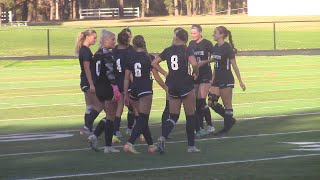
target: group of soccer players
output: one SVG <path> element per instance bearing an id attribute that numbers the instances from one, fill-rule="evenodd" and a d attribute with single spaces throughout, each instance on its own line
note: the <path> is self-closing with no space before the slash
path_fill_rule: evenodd
<path id="1" fill-rule="evenodd" d="M 88 136 L 88 140 L 92 149 L 99 152 L 98 137 L 104 133 L 105 139 L 104 153 L 115 153 L 120 152 L 111 145 L 120 141 L 122 135 L 120 131 L 121 118 L 125 105 L 128 109 L 128 125 L 126 133 L 129 137 L 128 142 L 123 146 L 124 151 L 135 154 L 139 153 L 133 145 L 138 138 L 148 144 L 148 152 L 152 153 L 157 152 L 164 153 L 166 141 L 169 135 L 178 121 L 182 103 L 186 116 L 186 131 L 188 143 L 187 152 L 193 153 L 201 151 L 195 146 L 195 139 L 214 133 L 215 129 L 212 123 L 209 107 L 224 118 L 224 128 L 214 135 L 221 136 L 229 132 L 236 121 L 233 117 L 232 100 L 232 91 L 234 87 L 234 78 L 230 67 L 233 68 L 242 89 L 246 89 L 241 77 L 235 58 L 236 50 L 234 46 L 231 32 L 222 25 L 214 29 L 213 38 L 217 42 L 214 46 L 212 42 L 202 37 L 202 27 L 194 24 L 191 28 L 192 39 L 188 46 L 189 37 L 188 32 L 182 28 L 175 28 L 172 44 L 156 57 L 148 53 L 144 37 L 140 35 L 134 37 L 131 44 L 132 34 L 130 28 L 125 28 L 118 35 L 106 30 L 102 30 L 100 38 L 99 49 L 94 55 L 89 47 L 96 43 L 97 33 L 93 30 L 88 30 L 81 32 L 77 40 L 75 52 L 78 56 L 81 69 L 81 90 L 85 93 L 86 111 L 84 117 L 85 125 L 79 132 Z M 153 97 L 153 79 L 161 86 L 166 93 L 166 105 L 162 117 L 162 133 L 158 140 L 158 146 L 155 146 L 149 126 L 149 121 Z M 103 109 L 107 115 L 102 119 L 93 130 L 93 123 Z M 160 66 L 161 61 L 166 61 L 168 72 Z M 207 124 L 207 130 L 204 129 L 204 119 Z M 210 63 L 214 63 L 214 69 L 213 73 Z M 222 99 L 223 105 L 219 104 L 220 95 Z M 224 40 L 229 36 L 229 43 Z M 161 75 L 165 78 L 165 83 L 161 76 Z M 208 105 L 206 100 L 208 95 Z"/>

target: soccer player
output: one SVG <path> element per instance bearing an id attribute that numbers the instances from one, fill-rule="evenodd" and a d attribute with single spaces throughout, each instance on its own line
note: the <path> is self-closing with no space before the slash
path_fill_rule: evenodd
<path id="1" fill-rule="evenodd" d="M 129 152 L 135 154 L 140 153 L 135 150 L 133 145 L 137 138 L 138 138 L 142 133 L 148 146 L 148 151 L 152 153 L 157 152 L 157 147 L 153 145 L 153 141 L 149 127 L 149 118 L 151 109 L 153 92 L 153 81 L 150 72 L 152 72 L 155 77 L 159 77 L 158 72 L 152 68 L 151 63 L 152 59 L 150 55 L 146 52 L 146 44 L 143 36 L 139 35 L 134 37 L 133 44 L 135 52 L 130 55 L 130 60 L 127 64 L 126 68 L 124 84 L 124 93 L 125 103 L 129 105 L 129 99 L 134 100 L 134 107 L 139 111 L 139 116 L 134 126 L 130 137 L 128 141 L 124 147 L 124 151 Z M 130 98 L 128 88 L 129 88 L 130 76 L 132 76 L 133 80 L 131 86 Z M 160 77 L 160 84 L 157 80 L 161 87 L 166 88 L 164 83 Z"/>
<path id="2" fill-rule="evenodd" d="M 195 82 L 195 90 L 197 99 L 196 100 L 196 137 L 199 138 L 202 136 L 213 133 L 215 129 L 212 124 L 211 113 L 208 106 L 207 107 L 206 98 L 210 89 L 212 81 L 212 72 L 211 68 L 210 63 L 200 64 L 204 62 L 202 61 L 208 62 L 210 59 L 212 54 L 213 44 L 209 40 L 202 38 L 202 27 L 199 25 L 193 25 L 191 28 L 191 35 L 193 39 L 189 44 L 189 48 L 193 53 L 196 58 L 197 62 L 201 65 L 199 69 L 199 76 Z M 207 123 L 208 127 L 206 132 L 204 129 L 203 124 L 203 119 L 205 119 Z"/>
<path id="3" fill-rule="evenodd" d="M 165 108 L 162 114 L 162 126 L 166 125 L 165 124 L 165 121 L 167 121 L 169 117 L 169 97 L 167 93 L 166 94 L 166 101 Z M 184 29 L 180 27 L 178 27 L 174 29 L 173 36 L 173 40 L 171 45 L 174 45 L 175 44 L 176 34 L 178 31 Z M 166 138 L 168 138 L 167 136 Z"/>
<path id="4" fill-rule="evenodd" d="M 123 112 L 124 105 L 123 88 L 125 73 L 126 62 L 127 64 L 129 59 L 130 53 L 130 48 L 129 50 L 130 44 L 130 37 L 128 33 L 124 30 L 118 34 L 118 39 L 117 37 L 118 44 L 113 50 L 113 56 L 115 61 L 114 65 L 114 69 L 116 77 L 116 83 L 118 86 L 121 93 L 122 93 L 120 101 L 118 103 L 117 107 L 117 111 L 115 121 L 115 129 L 114 134 L 116 137 L 121 138 L 122 136 L 121 131 L 120 133 L 121 116 Z M 134 116 L 133 118 L 130 117 L 131 122 L 128 122 L 128 128 L 132 129 L 133 124 L 134 120 Z"/>
<path id="5" fill-rule="evenodd" d="M 167 48 L 152 62 L 152 66 L 156 69 L 162 74 L 167 74 L 166 79 L 166 84 L 168 88 L 169 100 L 170 105 L 169 106 L 170 117 L 169 118 L 162 127 L 162 135 L 159 139 L 159 145 L 158 150 L 162 155 L 165 151 L 165 143 L 166 139 L 174 127 L 177 122 L 179 118 L 181 108 L 181 104 L 183 104 L 186 115 L 186 128 L 188 143 L 188 147 L 187 152 L 200 152 L 200 150 L 195 147 L 195 135 L 194 131 L 195 119 L 195 100 L 196 100 L 194 87 L 193 82 L 199 74 L 199 68 L 195 58 L 192 52 L 186 46 L 188 39 L 188 31 L 184 30 L 179 30 L 176 34 L 176 38 L 173 46 Z M 166 60 L 169 71 L 168 73 L 159 65 L 162 60 Z M 194 76 L 190 75 L 190 68 L 189 63 L 191 63 L 194 72 Z"/>
<path id="6" fill-rule="evenodd" d="M 106 113 L 106 117 L 99 122 L 93 134 L 88 137 L 88 140 L 92 149 L 99 152 L 98 146 L 98 142 L 97 138 L 104 132 L 105 136 L 105 144 L 104 153 L 116 153 L 120 151 L 112 147 L 112 142 L 114 127 L 114 122 L 116 113 L 117 103 L 120 99 L 121 94 L 120 93 L 117 84 L 116 86 L 115 75 L 113 70 L 114 60 L 112 54 L 113 53 L 109 50 L 115 47 L 115 35 L 111 32 L 106 30 L 102 30 L 100 40 L 100 46 L 99 50 L 95 53 L 94 58 L 95 64 L 96 69 L 95 70 L 97 78 L 96 81 L 96 95 L 100 102 L 102 102 L 104 106 L 104 110 Z"/>
<path id="7" fill-rule="evenodd" d="M 208 103 L 210 107 L 224 118 L 224 128 L 217 133 L 216 135 L 222 136 L 229 132 L 231 128 L 232 128 L 236 121 L 233 117 L 233 111 L 232 100 L 234 84 L 234 77 L 231 70 L 231 65 L 237 77 L 241 87 L 244 92 L 246 87 L 241 78 L 240 72 L 236 62 L 235 54 L 238 52 L 234 45 L 232 36 L 231 32 L 227 28 L 223 26 L 218 26 L 214 31 L 213 38 L 217 42 L 213 49 L 214 55 L 214 76 L 212 85 L 210 91 L 209 95 Z M 220 96 L 221 96 L 224 106 L 218 103 Z M 225 40 L 228 36 L 229 40 L 229 43 L 225 42 Z"/>
<path id="8" fill-rule="evenodd" d="M 84 116 L 85 126 L 80 130 L 80 134 L 86 135 L 88 136 L 92 134 L 93 124 L 94 121 L 101 111 L 102 111 L 103 107 L 102 103 L 97 99 L 96 94 L 95 81 L 94 83 L 95 75 L 95 65 L 93 59 L 93 55 L 89 47 L 95 44 L 97 36 L 96 31 L 92 30 L 87 30 L 80 33 L 77 40 L 75 50 L 75 54 L 79 57 L 79 61 L 81 69 L 81 73 L 80 76 L 81 80 L 80 85 L 81 89 L 84 93 L 86 106 L 86 111 Z"/>

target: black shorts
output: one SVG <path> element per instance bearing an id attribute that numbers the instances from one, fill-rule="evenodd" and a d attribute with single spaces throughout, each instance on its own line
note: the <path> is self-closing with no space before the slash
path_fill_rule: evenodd
<path id="1" fill-rule="evenodd" d="M 168 92 L 169 96 L 175 99 L 182 99 L 186 97 L 193 89 L 193 87 L 191 88 L 182 88 L 178 89 L 177 87 L 177 89 L 173 88 L 168 88 Z"/>
<path id="2" fill-rule="evenodd" d="M 146 83 L 140 82 L 142 83 L 136 83 L 132 84 L 132 85 L 129 91 L 130 98 L 135 101 L 137 101 L 141 98 L 146 96 L 151 95 L 153 94 L 152 85 L 152 81 L 148 81 L 150 82 L 144 82 Z"/>
<path id="3" fill-rule="evenodd" d="M 231 80 L 226 82 L 213 81 L 212 84 L 213 87 L 218 87 L 219 89 L 230 88 L 234 88 L 234 79 L 232 82 Z"/>
<path id="4" fill-rule="evenodd" d="M 96 95 L 99 101 L 102 102 L 106 101 L 110 101 L 112 100 L 114 95 L 113 93 L 113 89 L 111 85 L 112 84 L 105 84 L 101 85 L 97 84 L 96 87 Z"/>
<path id="5" fill-rule="evenodd" d="M 118 79 L 116 80 L 116 84 L 118 87 L 120 92 L 123 93 L 124 91 L 124 80 L 122 79 Z"/>
<path id="6" fill-rule="evenodd" d="M 204 73 L 202 74 L 200 73 L 198 78 L 194 81 L 194 85 L 195 84 L 211 83 L 212 81 L 212 73 L 210 72 L 206 72 L 208 73 Z"/>

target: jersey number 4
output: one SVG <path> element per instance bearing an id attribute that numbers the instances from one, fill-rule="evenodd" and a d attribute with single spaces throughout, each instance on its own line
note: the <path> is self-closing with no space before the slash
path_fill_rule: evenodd
<path id="1" fill-rule="evenodd" d="M 175 71 L 179 69 L 178 58 L 178 56 L 177 55 L 173 55 L 171 58 L 171 69 Z"/>
<path id="2" fill-rule="evenodd" d="M 141 69 L 141 63 L 135 63 L 134 65 L 135 77 L 141 77 L 142 76 Z"/>

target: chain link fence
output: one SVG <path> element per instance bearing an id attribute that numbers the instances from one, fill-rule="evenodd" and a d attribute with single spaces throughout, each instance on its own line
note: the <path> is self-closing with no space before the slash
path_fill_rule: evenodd
<path id="1" fill-rule="evenodd" d="M 301 22 L 272 22 L 250 23 L 239 23 L 219 24 L 227 27 L 232 32 L 236 48 L 240 51 L 282 50 L 293 49 L 315 49 L 320 48 L 320 21 L 305 21 Z M 73 56 L 75 40 L 78 34 L 85 29 L 79 28 L 46 28 L 26 27 L 22 28 L 12 27 L 5 27 L 0 29 L 0 56 Z M 179 26 L 189 30 L 192 25 L 162 25 L 160 26 L 138 26 L 130 27 L 134 35 L 143 35 L 146 40 L 149 52 L 158 53 L 171 44 L 174 28 Z M 212 36 L 214 29 L 218 24 L 207 24 L 203 26 L 203 37 L 213 41 Z M 117 34 L 125 27 L 105 27 L 109 30 Z M 98 47 L 98 43 L 91 48 L 95 52 Z M 104 28 L 94 28 L 98 33 L 99 39 L 99 32 Z"/>

